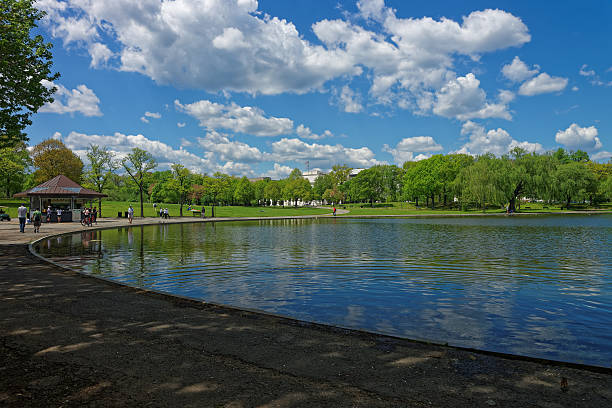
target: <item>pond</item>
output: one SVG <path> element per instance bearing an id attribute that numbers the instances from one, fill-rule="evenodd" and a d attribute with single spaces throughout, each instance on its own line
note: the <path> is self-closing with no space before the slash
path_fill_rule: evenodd
<path id="1" fill-rule="evenodd" d="M 131 285 L 238 307 L 257 309 L 305 320 L 460 346 L 610 367 L 612 358 L 612 215 L 596 215 L 429 218 L 343 219 L 333 218 L 178 224 L 124 227 L 112 230 L 90 231 L 48 239 L 35 245 L 35 249 L 43 256 L 88 274 L 104 277 Z"/>

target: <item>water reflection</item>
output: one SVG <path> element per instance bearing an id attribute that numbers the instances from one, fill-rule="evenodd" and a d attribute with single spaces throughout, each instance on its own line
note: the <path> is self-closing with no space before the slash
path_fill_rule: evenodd
<path id="1" fill-rule="evenodd" d="M 268 220 L 232 223 L 168 224 L 123 227 L 116 230 L 91 231 L 49 239 L 37 246 L 41 254 L 86 272 L 144 287 L 200 298 L 209 301 L 265 310 L 310 320 L 372 330 L 413 338 L 434 340 L 458 345 L 609 366 L 612 361 L 612 340 L 609 328 L 612 323 L 612 217 L 608 215 L 595 216 L 348 220 Z"/>

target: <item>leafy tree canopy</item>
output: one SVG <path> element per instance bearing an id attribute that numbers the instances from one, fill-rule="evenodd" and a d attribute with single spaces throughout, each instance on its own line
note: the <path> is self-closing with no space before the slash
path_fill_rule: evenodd
<path id="1" fill-rule="evenodd" d="M 59 73 L 51 74 L 51 68 L 52 64 L 51 43 L 45 43 L 41 35 L 31 36 L 31 30 L 37 26 L 36 21 L 42 18 L 45 13 L 36 9 L 33 5 L 35 0 L 1 0 L 0 5 L 0 147 L 10 147 L 29 139 L 23 130 L 32 123 L 29 117 L 46 103 L 53 101 L 52 95 L 56 88 L 44 86 L 59 77 Z"/>
<path id="2" fill-rule="evenodd" d="M 38 185 L 61 174 L 80 184 L 83 170 L 83 163 L 79 157 L 75 154 L 59 140 L 53 139 L 47 139 L 33 147 L 31 154 L 34 166 L 37 168 L 34 175 L 35 181 Z"/>

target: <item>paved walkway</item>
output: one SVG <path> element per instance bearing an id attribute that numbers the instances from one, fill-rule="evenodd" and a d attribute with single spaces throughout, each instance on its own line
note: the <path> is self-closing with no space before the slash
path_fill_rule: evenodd
<path id="1" fill-rule="evenodd" d="M 515 360 L 493 355 L 413 342 L 390 337 L 324 326 L 230 308 L 214 306 L 129 288 L 62 270 L 31 255 L 23 244 L 0 246 L 0 407 L 102 406 L 278 407 L 610 407 L 612 403 L 612 370 L 594 371 L 533 361 Z M 3 231 L 0 235 L 4 241 L 34 239 L 36 234 Z M 54 232 L 83 228 L 79 224 L 47 226 Z M 125 225 L 126 220 L 114 220 L 103 226 Z"/>

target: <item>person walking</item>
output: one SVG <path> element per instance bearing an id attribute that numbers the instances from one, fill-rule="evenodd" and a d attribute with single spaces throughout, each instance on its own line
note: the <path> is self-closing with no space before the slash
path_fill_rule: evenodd
<path id="1" fill-rule="evenodd" d="M 33 211 L 32 216 L 32 220 L 34 229 L 34 233 L 38 233 L 41 225 L 42 219 L 42 215 L 41 211 L 37 208 Z"/>
<path id="2" fill-rule="evenodd" d="M 97 207 L 93 207 L 93 211 L 92 215 L 93 217 L 93 221 L 97 226 L 97 216 L 98 214 Z"/>
<path id="3" fill-rule="evenodd" d="M 61 221 L 62 214 L 63 212 L 61 208 L 58 208 L 56 212 L 57 214 L 57 222 L 60 223 Z"/>
<path id="4" fill-rule="evenodd" d="M 134 210 L 132 206 L 130 205 L 128 209 L 128 220 L 130 224 L 132 223 Z"/>
<path id="5" fill-rule="evenodd" d="M 333 207 L 333 216 L 336 216 L 336 209 L 337 208 Z"/>
<path id="6" fill-rule="evenodd" d="M 27 215 L 27 209 L 24 204 L 20 204 L 22 205 L 18 208 L 18 216 L 20 228 L 20 232 L 23 233 L 25 232 L 25 227 Z"/>
<path id="7" fill-rule="evenodd" d="M 50 222 L 51 218 L 51 214 L 52 208 L 51 210 L 51 206 L 50 204 L 47 208 L 46 221 L 48 223 Z"/>

